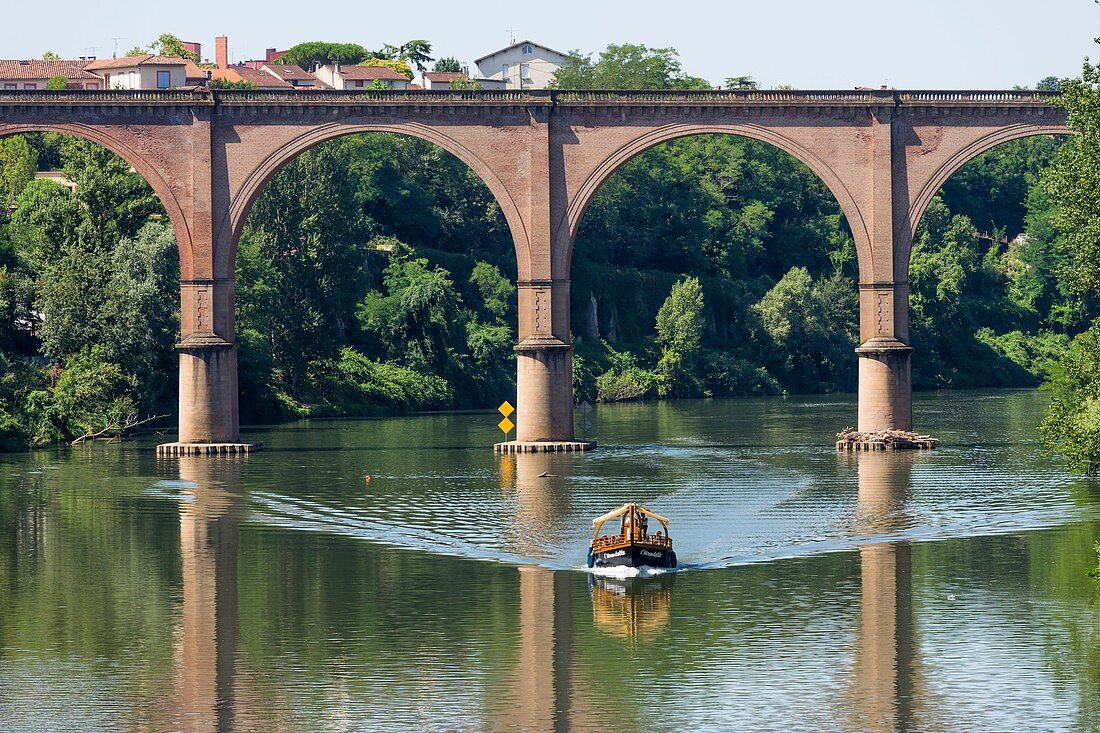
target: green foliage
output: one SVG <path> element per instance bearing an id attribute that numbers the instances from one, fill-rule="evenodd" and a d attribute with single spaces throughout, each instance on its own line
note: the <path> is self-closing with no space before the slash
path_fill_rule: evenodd
<path id="1" fill-rule="evenodd" d="M 250 81 L 244 80 L 212 79 L 207 82 L 208 88 L 215 89 L 231 89 L 247 90 L 256 88 L 256 84 Z"/>
<path id="2" fill-rule="evenodd" d="M 1052 165 L 1043 177 L 1043 184 L 1055 207 L 1053 222 L 1065 235 L 1069 261 L 1062 274 L 1073 293 L 1080 295 L 1096 293 L 1100 279 L 1100 66 L 1085 62 L 1081 79 L 1071 79 L 1063 82 L 1059 102 L 1068 112 L 1068 126 L 1078 134 L 1059 150 Z"/>
<path id="3" fill-rule="evenodd" d="M 48 90 L 64 90 L 68 87 L 69 80 L 67 77 L 58 75 L 51 78 L 47 81 L 46 88 Z"/>
<path id="4" fill-rule="evenodd" d="M 398 46 L 386 44 L 381 51 L 373 53 L 376 58 L 405 62 L 414 66 L 421 72 L 425 71 L 427 63 L 431 62 L 431 44 L 427 40 L 419 39 L 414 39 Z"/>
<path id="5" fill-rule="evenodd" d="M 597 401 L 610 402 L 652 398 L 656 396 L 659 378 L 655 372 L 639 367 L 635 356 L 628 352 L 618 352 L 605 342 L 603 346 L 607 349 L 610 367 L 596 378 Z"/>
<path id="6" fill-rule="evenodd" d="M 53 403 L 50 416 L 62 434 L 76 436 L 97 432 L 107 426 L 137 414 L 137 379 L 123 372 L 120 366 L 108 360 L 106 348 L 98 344 L 69 357 L 53 391 Z"/>
<path id="7" fill-rule="evenodd" d="M 161 56 L 186 59 L 195 62 L 200 61 L 199 55 L 184 48 L 182 40 L 173 34 L 167 33 L 163 33 L 154 41 L 150 44 L 154 54 Z"/>
<path id="8" fill-rule="evenodd" d="M 682 355 L 693 354 L 701 344 L 704 326 L 703 313 L 704 304 L 702 287 L 698 278 L 690 277 L 676 283 L 658 312 L 656 320 L 657 341 L 667 350 L 676 352 Z"/>
<path id="9" fill-rule="evenodd" d="M 839 387 L 850 389 L 855 383 L 852 353 L 857 341 L 857 325 L 858 297 L 854 284 L 839 276 L 814 280 L 807 269 L 799 267 L 792 269 L 753 307 L 770 342 L 765 361 L 769 371 L 792 390 L 825 391 Z"/>
<path id="10" fill-rule="evenodd" d="M 1062 455 L 1073 470 L 1093 472 L 1100 468 L 1100 322 L 1074 338 L 1072 344 L 1061 360 L 1051 371 L 1048 387 L 1053 395 L 1052 403 L 1040 429 L 1043 444 L 1047 450 Z"/>
<path id="11" fill-rule="evenodd" d="M 1044 331 L 1037 333 L 1028 333 L 1018 330 L 998 335 L 991 327 L 982 327 L 976 331 L 975 336 L 977 340 L 1022 369 L 1032 378 L 1031 383 L 1037 385 L 1052 372 L 1059 359 L 1069 347 L 1071 340 L 1067 335 Z M 1017 383 L 1023 380 L 1016 379 Z"/>
<path id="12" fill-rule="evenodd" d="M 363 61 L 358 65 L 365 66 L 374 66 L 387 68 L 403 75 L 408 79 L 412 79 L 414 74 L 411 68 L 407 62 L 401 59 L 389 59 L 373 57 Z"/>
<path id="13" fill-rule="evenodd" d="M 360 215 L 356 197 L 355 180 L 349 169 L 349 163 L 338 142 L 322 144 L 292 161 L 274 176 L 251 211 L 238 249 L 238 319 L 242 326 L 269 335 L 272 355 L 293 396 L 298 394 L 312 359 L 334 358 L 347 338 L 354 319 L 355 303 L 366 288 L 367 228 Z"/>
<path id="14" fill-rule="evenodd" d="M 318 66 L 338 63 L 355 65 L 361 62 L 369 56 L 369 52 L 362 46 L 354 43 L 336 43 L 316 41 L 300 43 L 290 48 L 285 54 L 274 62 L 286 65 L 297 65 L 309 72 Z"/>
<path id="15" fill-rule="evenodd" d="M 480 83 L 473 79 L 459 78 L 451 80 L 448 85 L 451 90 L 466 90 L 475 91 L 480 89 L 481 87 Z"/>
<path id="16" fill-rule="evenodd" d="M 438 72 L 459 73 L 463 70 L 461 64 L 455 57 L 444 57 L 436 60 L 433 66 L 433 71 Z"/>
<path id="17" fill-rule="evenodd" d="M 758 83 L 750 76 L 738 76 L 736 77 L 727 77 L 725 80 L 725 88 L 733 90 L 754 90 L 759 88 Z"/>
<path id="18" fill-rule="evenodd" d="M 0 218 L 5 214 L 4 210 L 12 205 L 35 176 L 38 164 L 38 154 L 30 145 L 25 136 L 12 136 L 7 138 L 0 138 Z"/>
<path id="19" fill-rule="evenodd" d="M 590 54 L 583 55 L 576 51 L 571 52 L 551 83 L 552 88 L 569 90 L 596 89 L 711 89 L 710 84 L 706 80 L 684 74 L 676 50 L 672 48 L 650 48 L 644 45 L 628 44 L 610 44 L 594 62 Z"/>
<path id="20" fill-rule="evenodd" d="M 516 289 L 512 282 L 502 274 L 498 268 L 488 262 L 478 261 L 470 273 L 469 281 L 477 290 L 481 304 L 481 314 L 488 317 L 491 321 L 501 325 L 513 322 L 515 315 L 515 301 Z"/>
<path id="21" fill-rule="evenodd" d="M 48 61 L 53 60 L 59 60 L 60 56 L 52 51 L 48 51 L 43 53 L 42 60 Z"/>

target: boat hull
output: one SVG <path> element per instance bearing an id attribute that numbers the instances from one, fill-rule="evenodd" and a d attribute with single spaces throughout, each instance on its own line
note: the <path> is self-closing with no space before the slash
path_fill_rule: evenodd
<path id="1" fill-rule="evenodd" d="M 589 550 L 588 567 L 593 568 L 618 567 L 630 567 L 677 568 L 677 563 L 675 552 L 670 548 L 654 548 L 635 545 L 610 550 L 596 551 Z"/>

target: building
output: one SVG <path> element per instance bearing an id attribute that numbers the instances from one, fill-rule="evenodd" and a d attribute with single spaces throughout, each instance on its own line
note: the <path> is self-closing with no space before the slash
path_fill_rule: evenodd
<path id="1" fill-rule="evenodd" d="M 475 63 L 481 75 L 489 84 L 482 84 L 482 88 L 497 88 L 490 84 L 495 81 L 502 84 L 505 89 L 546 89 L 566 60 L 568 55 L 528 40 L 524 40 L 477 59 Z"/>
<path id="2" fill-rule="evenodd" d="M 10 91 L 15 90 L 45 90 L 50 80 L 59 77 L 67 79 L 66 89 L 104 89 L 104 80 L 86 69 L 90 62 L 86 58 L 77 60 L 0 60 L 0 90 Z"/>
<path id="3" fill-rule="evenodd" d="M 403 90 L 408 89 L 410 81 L 406 76 L 387 67 L 377 66 L 349 66 L 337 64 L 320 66 L 314 74 L 318 79 L 332 88 L 342 90 L 362 90 L 373 89 L 380 86 L 386 89 Z"/>
<path id="4" fill-rule="evenodd" d="M 147 90 L 180 88 L 188 86 L 188 61 L 180 58 L 149 55 L 139 55 L 92 61 L 84 69 L 102 77 L 105 89 Z"/>
<path id="5" fill-rule="evenodd" d="M 266 65 L 271 65 L 288 52 L 285 50 L 280 51 L 272 47 L 265 50 L 265 59 L 256 59 L 240 62 L 244 65 L 253 68 L 260 69 Z"/>
<path id="6" fill-rule="evenodd" d="M 423 89 L 435 90 L 442 89 L 450 89 L 452 81 L 469 81 L 468 75 L 461 72 L 426 72 L 422 74 L 421 85 Z"/>
<path id="7" fill-rule="evenodd" d="M 323 82 L 313 75 L 307 72 L 300 67 L 295 65 L 270 63 L 261 66 L 262 71 L 288 83 L 296 89 L 302 90 L 319 89 L 327 88 Z"/>
<path id="8" fill-rule="evenodd" d="M 243 82 L 251 83 L 255 89 L 283 89 L 290 90 L 294 88 L 291 83 L 265 71 L 241 65 L 227 67 L 210 70 L 210 81 Z"/>

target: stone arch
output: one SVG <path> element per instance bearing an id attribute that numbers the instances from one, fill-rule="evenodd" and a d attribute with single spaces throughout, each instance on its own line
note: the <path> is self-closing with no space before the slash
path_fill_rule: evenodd
<path id="1" fill-rule="evenodd" d="M 1072 135 L 1072 131 L 1064 125 L 1045 125 L 1022 123 L 990 131 L 951 155 L 935 172 L 921 188 L 913 199 L 909 209 L 903 239 L 896 243 L 897 255 L 894 266 L 904 266 L 903 274 L 907 278 L 912 246 L 917 228 L 933 198 L 953 175 L 969 162 L 1001 144 L 1028 137 L 1052 135 Z"/>
<path id="2" fill-rule="evenodd" d="M 581 221 L 596 193 L 609 178 L 629 161 L 657 145 L 677 139 L 699 135 L 720 134 L 739 136 L 769 144 L 787 153 L 810 169 L 825 185 L 835 198 L 847 220 L 854 239 L 861 281 L 869 278 L 872 271 L 872 252 L 869 229 L 858 204 L 846 185 L 825 161 L 799 143 L 767 126 L 747 123 L 716 124 L 675 123 L 650 130 L 632 139 L 605 158 L 584 181 L 572 198 L 565 216 L 565 226 L 560 230 L 568 232 L 568 241 L 556 248 L 554 255 L 555 272 L 570 273 L 572 252 Z"/>
<path id="3" fill-rule="evenodd" d="M 226 260 L 227 272 L 232 272 L 238 243 L 247 217 L 259 195 L 277 172 L 297 156 L 318 145 L 337 138 L 361 133 L 382 132 L 417 138 L 433 144 L 456 157 L 470 168 L 481 179 L 500 206 L 512 236 L 520 277 L 530 269 L 530 240 L 525 221 L 509 189 L 492 168 L 472 151 L 457 140 L 428 125 L 410 122 L 396 123 L 338 123 L 334 122 L 316 127 L 276 148 L 251 171 L 235 194 L 223 221 L 223 227 L 228 226 L 230 241 Z M 222 253 L 215 251 L 215 258 L 219 259 Z"/>
<path id="4" fill-rule="evenodd" d="M 176 238 L 182 278 L 187 279 L 193 271 L 194 262 L 190 222 L 178 198 L 161 171 L 139 152 L 124 142 L 97 127 L 80 123 L 52 123 L 39 125 L 21 124 L 0 124 L 0 138 L 15 135 L 40 132 L 50 132 L 71 135 L 98 144 L 126 161 L 148 183 L 163 205 L 173 227 Z"/>

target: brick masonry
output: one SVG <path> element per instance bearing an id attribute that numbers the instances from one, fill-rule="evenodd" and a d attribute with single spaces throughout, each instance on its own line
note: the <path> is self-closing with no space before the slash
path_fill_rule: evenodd
<path id="1" fill-rule="evenodd" d="M 938 188 L 966 162 L 998 144 L 1030 135 L 1067 134 L 1065 114 L 1046 93 L 1023 91 L 855 91 L 611 92 L 265 92 L 257 91 L 121 92 L 5 92 L 0 95 L 0 136 L 40 130 L 63 132 L 96 141 L 126 159 L 150 184 L 164 204 L 177 234 L 182 269 L 181 443 L 239 443 L 233 289 L 236 246 L 247 214 L 263 187 L 284 164 L 312 146 L 343 135 L 372 131 L 411 135 L 436 144 L 468 164 L 497 199 L 512 233 L 518 267 L 519 315 L 517 441 L 525 442 L 573 440 L 569 295 L 570 254 L 582 216 L 601 184 L 629 159 L 662 142 L 695 134 L 730 133 L 773 144 L 803 162 L 830 188 L 845 215 L 856 243 L 860 277 L 860 431 L 911 427 L 908 332 L 908 265 L 915 227 Z"/>

